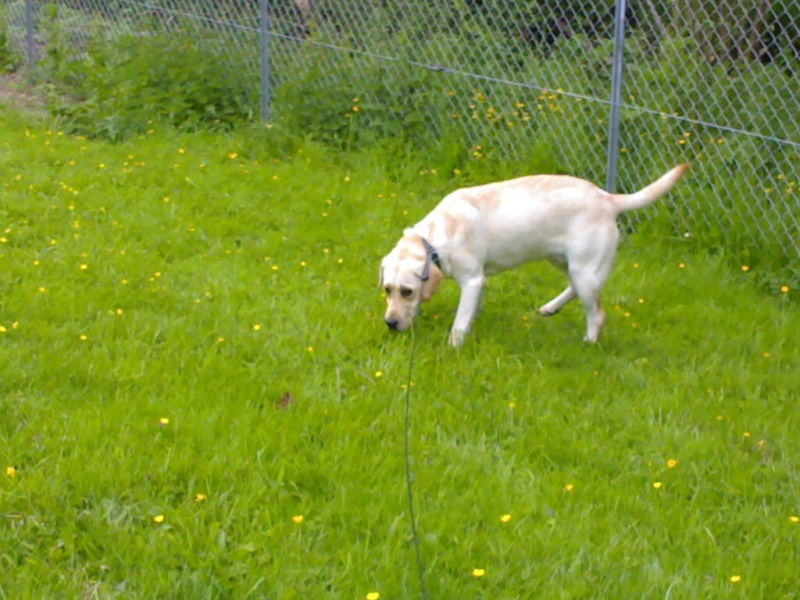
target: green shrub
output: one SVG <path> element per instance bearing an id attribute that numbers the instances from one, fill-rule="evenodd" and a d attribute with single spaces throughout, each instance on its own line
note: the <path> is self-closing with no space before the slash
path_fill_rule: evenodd
<path id="1" fill-rule="evenodd" d="M 4 14 L 0 11 L 0 73 L 9 73 L 15 71 L 18 67 L 20 63 L 20 58 L 17 52 L 12 48 L 7 32 L 7 27 Z"/>
<path id="2" fill-rule="evenodd" d="M 87 135 L 118 139 L 146 130 L 155 122 L 172 125 L 181 129 L 214 128 L 229 128 L 235 124 L 252 120 L 254 107 L 258 106 L 257 89 L 242 57 L 224 46 L 215 34 L 188 33 L 152 36 L 127 35 L 111 40 L 93 37 L 83 56 L 76 58 L 58 44 L 49 44 L 48 62 L 56 93 L 50 104 L 51 111 L 57 116 L 65 118 L 69 129 Z"/>

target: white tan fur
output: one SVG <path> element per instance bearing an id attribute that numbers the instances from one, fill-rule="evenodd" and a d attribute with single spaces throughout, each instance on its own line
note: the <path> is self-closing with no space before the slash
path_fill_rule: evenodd
<path id="1" fill-rule="evenodd" d="M 420 222 L 404 231 L 404 235 L 381 263 L 380 278 L 386 293 L 387 307 L 384 320 L 391 329 L 402 331 L 409 327 L 422 302 L 429 300 L 444 277 L 451 277 L 459 284 L 461 295 L 448 342 L 455 347 L 463 343 L 478 308 L 486 277 L 534 260 L 546 259 L 564 271 L 570 281 L 566 289 L 539 309 L 543 316 L 553 315 L 577 295 L 586 311 L 587 327 L 584 340 L 591 343 L 597 340 L 606 317 L 600 303 L 600 292 L 611 268 L 619 237 L 616 221 L 617 214 L 646 206 L 668 192 L 689 167 L 684 164 L 675 167 L 653 183 L 633 194 L 610 194 L 591 183 L 574 177 L 557 175 L 531 176 L 457 190 L 448 195 Z M 441 270 L 428 259 L 422 238 L 431 244 L 440 258 Z M 426 282 L 421 279 L 427 261 L 430 275 Z"/>

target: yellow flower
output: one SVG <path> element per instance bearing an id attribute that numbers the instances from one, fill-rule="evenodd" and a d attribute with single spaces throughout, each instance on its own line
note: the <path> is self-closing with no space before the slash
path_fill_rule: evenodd
<path id="1" fill-rule="evenodd" d="M 170 421 L 169 418 L 163 417 L 159 419 L 159 424 L 162 426 L 168 425 Z"/>
<path id="2" fill-rule="evenodd" d="M 782 287 L 781 285 L 780 291 L 783 293 L 788 293 L 789 291 L 789 287 L 785 285 L 783 285 Z"/>
<path id="3" fill-rule="evenodd" d="M 380 596 L 381 595 L 377 592 L 371 592 L 366 595 L 366 600 L 379 600 Z"/>
<path id="4" fill-rule="evenodd" d="M 741 266 L 741 271 L 746 273 L 747 272 L 750 270 L 750 267 L 746 265 L 742 265 L 744 266 Z"/>
<path id="5" fill-rule="evenodd" d="M 229 153 L 228 156 L 229 159 L 233 160 L 237 158 L 238 156 L 238 154 L 236 153 Z"/>
<path id="6" fill-rule="evenodd" d="M 207 499 L 209 497 L 205 494 L 201 493 L 197 493 L 195 497 L 195 502 L 201 502 Z"/>
<path id="7" fill-rule="evenodd" d="M 509 522 L 512 518 L 513 517 L 509 514 L 505 514 L 500 517 L 500 521 L 504 523 L 505 523 Z"/>
<path id="8" fill-rule="evenodd" d="M 662 487 L 662 483 L 660 482 L 655 482 L 652 484 L 655 489 L 659 489 Z"/>
<path id="9" fill-rule="evenodd" d="M 12 478 L 16 477 L 16 473 L 17 473 L 16 469 L 12 466 L 8 466 L 5 471 L 7 476 L 11 478 Z"/>
<path id="10" fill-rule="evenodd" d="M 800 517 L 799 517 L 795 515 L 791 515 L 790 517 L 789 515 L 789 521 L 793 523 L 796 523 L 800 522 Z"/>
<path id="11" fill-rule="evenodd" d="M 252 329 L 255 331 L 260 331 L 261 329 L 261 325 L 257 323 L 252 325 Z"/>
<path id="12" fill-rule="evenodd" d="M 308 346 L 306 349 L 309 353 L 313 353 L 314 352 L 314 348 L 313 346 Z"/>
<path id="13" fill-rule="evenodd" d="M 677 460 L 673 459 L 669 459 L 666 464 L 668 468 L 674 468 L 677 464 Z"/>
<path id="14" fill-rule="evenodd" d="M 741 581 L 741 576 L 738 575 L 734 575 L 730 577 L 730 581 L 733 583 L 737 583 Z"/>
<path id="15" fill-rule="evenodd" d="M 165 520 L 165 516 L 162 514 L 160 514 L 153 517 L 153 521 L 156 523 L 161 523 Z"/>
<path id="16" fill-rule="evenodd" d="M 304 518 L 304 516 L 302 515 L 297 515 L 292 517 L 292 521 L 297 524 L 299 524 L 303 522 Z"/>
<path id="17" fill-rule="evenodd" d="M 383 376 L 383 372 L 381 371 L 376 371 L 374 375 L 375 375 L 376 378 L 379 378 Z"/>
<path id="18" fill-rule="evenodd" d="M 574 489 L 574 485 L 572 484 L 568 484 L 564 486 L 565 491 L 570 492 Z"/>
<path id="19" fill-rule="evenodd" d="M 485 574 L 485 569 L 475 568 L 472 572 L 472 576 L 478 578 L 482 578 Z"/>
<path id="20" fill-rule="evenodd" d="M 686 267 L 685 263 L 682 262 L 678 264 L 678 268 L 682 269 Z"/>

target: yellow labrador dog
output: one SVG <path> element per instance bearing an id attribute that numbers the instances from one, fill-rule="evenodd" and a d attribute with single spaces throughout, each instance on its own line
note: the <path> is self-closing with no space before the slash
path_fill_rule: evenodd
<path id="1" fill-rule="evenodd" d="M 616 220 L 617 214 L 646 206 L 668 192 L 689 167 L 685 164 L 675 167 L 653 183 L 633 194 L 610 194 L 590 182 L 569 176 L 553 175 L 530 176 L 458 190 L 447 195 L 432 211 L 413 227 L 405 229 L 403 236 L 381 263 L 380 280 L 386 294 L 387 306 L 384 321 L 390 329 L 402 331 L 409 327 L 421 303 L 430 300 L 444 276 L 453 278 L 460 287 L 461 295 L 449 339 L 452 347 L 462 344 L 475 316 L 486 277 L 534 260 L 547 259 L 566 273 L 569 283 L 565 290 L 538 310 L 544 316 L 553 315 L 577 295 L 585 309 L 587 322 L 585 341 L 591 343 L 597 340 L 605 320 L 605 314 L 600 304 L 600 291 L 611 269 L 619 238 Z"/>

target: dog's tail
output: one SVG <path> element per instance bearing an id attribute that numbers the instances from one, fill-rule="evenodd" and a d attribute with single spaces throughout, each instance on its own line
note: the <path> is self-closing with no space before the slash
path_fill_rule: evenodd
<path id="1" fill-rule="evenodd" d="M 689 164 L 681 164 L 672 169 L 656 181 L 636 193 L 630 194 L 616 194 L 612 196 L 619 212 L 624 212 L 641 208 L 648 205 L 671 190 L 671 189 L 677 182 L 689 167 Z"/>

